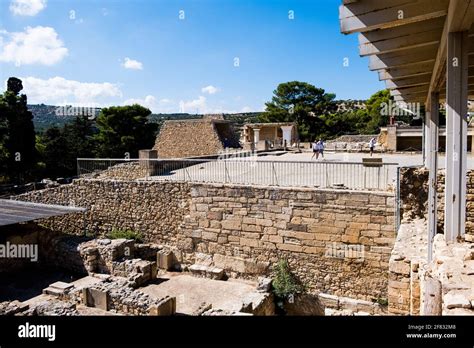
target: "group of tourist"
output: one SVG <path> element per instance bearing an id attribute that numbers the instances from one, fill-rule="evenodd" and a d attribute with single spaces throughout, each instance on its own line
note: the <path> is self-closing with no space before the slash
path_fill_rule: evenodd
<path id="1" fill-rule="evenodd" d="M 315 156 L 317 161 L 318 160 L 320 155 L 324 160 L 324 151 L 325 145 L 323 140 L 322 139 L 318 139 L 320 140 L 313 142 L 312 147 L 313 151 L 313 155 L 311 159 L 313 159 Z"/>
<path id="2" fill-rule="evenodd" d="M 323 140 L 319 139 L 320 140 L 312 142 L 313 155 L 311 159 L 316 158 L 316 160 L 318 160 L 320 155 L 323 160 L 324 158 L 324 152 L 325 144 Z M 375 138 L 371 138 L 368 145 L 369 145 L 370 155 L 372 158 L 374 151 L 377 142 Z"/>

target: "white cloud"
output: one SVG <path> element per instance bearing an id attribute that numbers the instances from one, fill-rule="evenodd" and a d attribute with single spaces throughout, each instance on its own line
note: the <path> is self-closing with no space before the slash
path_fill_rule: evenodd
<path id="1" fill-rule="evenodd" d="M 131 59 L 127 57 L 126 56 L 125 61 L 122 66 L 127 69 L 140 70 L 144 69 L 143 68 L 143 64 L 140 62 L 136 60 Z"/>
<path id="2" fill-rule="evenodd" d="M 61 61 L 68 53 L 68 49 L 64 47 L 63 43 L 59 38 L 54 28 L 38 26 L 36 27 L 28 27 L 22 32 L 14 32 L 10 33 L 6 31 L 0 31 L 0 62 L 14 63 L 16 66 L 34 64 L 53 65 Z"/>
<path id="3" fill-rule="evenodd" d="M 241 110 L 240 112 L 244 113 L 253 112 L 253 109 L 252 108 L 248 106 L 244 106 Z"/>
<path id="4" fill-rule="evenodd" d="M 9 8 L 12 13 L 16 15 L 25 16 L 35 16 L 46 7 L 47 0 L 12 0 Z"/>
<path id="5" fill-rule="evenodd" d="M 149 95 L 142 99 L 139 98 L 137 99 L 134 98 L 126 100 L 122 105 L 129 105 L 138 104 L 145 107 L 150 109 L 153 113 L 173 113 L 177 111 L 177 106 L 172 100 L 165 98 L 158 100 L 153 95 Z"/>
<path id="6" fill-rule="evenodd" d="M 218 91 L 219 93 L 219 88 L 215 87 L 211 85 L 204 87 L 201 89 L 202 93 L 207 93 L 211 95 L 216 94 Z"/>
<path id="7" fill-rule="evenodd" d="M 198 99 L 193 100 L 189 101 L 185 101 L 181 100 L 179 104 L 179 106 L 180 112 L 187 113 L 206 113 L 207 111 L 207 107 L 206 98 L 203 96 L 199 96 Z"/>
<path id="8" fill-rule="evenodd" d="M 115 84 L 106 82 L 102 83 L 88 83 L 71 80 L 68 80 L 62 77 L 54 77 L 46 80 L 33 77 L 20 78 L 23 82 L 24 92 L 28 97 L 28 101 L 33 104 L 40 103 L 59 105 L 104 106 L 104 99 L 118 97 L 122 97 L 122 93 L 119 87 Z"/>

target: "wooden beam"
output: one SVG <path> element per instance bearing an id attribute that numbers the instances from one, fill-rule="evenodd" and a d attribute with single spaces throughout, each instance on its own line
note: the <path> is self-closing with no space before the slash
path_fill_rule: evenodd
<path id="1" fill-rule="evenodd" d="M 367 43 L 361 44 L 359 47 L 359 52 L 360 56 L 365 56 L 406 50 L 410 50 L 419 47 L 439 44 L 439 41 L 443 30 L 435 29 L 423 32 L 411 34 L 389 39 Z"/>
<path id="2" fill-rule="evenodd" d="M 411 35 L 415 35 L 429 31 L 433 30 L 437 30 L 441 33 L 444 27 L 445 17 L 437 18 L 421 22 L 406 25 L 390 29 L 391 30 L 377 30 L 358 34 L 359 45 L 370 43 L 377 43 L 383 41 L 407 36 Z"/>
<path id="3" fill-rule="evenodd" d="M 378 72 L 379 76 L 379 80 L 395 80 L 418 76 L 427 75 L 431 76 L 433 69 L 434 65 L 434 61 L 432 62 L 425 62 L 409 65 L 404 67 L 384 69 Z M 468 60 L 468 63 L 470 68 L 474 67 L 474 54 L 470 53 Z M 469 76 L 474 75 L 474 71 L 470 69 Z"/>
<path id="4" fill-rule="evenodd" d="M 447 40 L 449 33 L 453 32 L 470 30 L 474 19 L 474 4 L 473 0 L 451 0 L 449 4 L 448 11 L 437 53 L 430 83 L 429 93 L 427 95 L 426 106 L 431 104 L 430 98 L 435 92 L 439 92 L 441 85 L 445 79 L 447 50 Z M 472 43 L 468 49 L 468 53 L 473 51 Z"/>
<path id="5" fill-rule="evenodd" d="M 352 4 L 341 5 L 339 9 L 339 13 L 341 32 L 345 34 L 372 31 L 378 29 L 386 29 L 441 17 L 446 16 L 449 0 L 418 0 L 414 1 L 392 0 L 388 1 L 382 0 L 365 0 L 360 2 Z"/>
<path id="6" fill-rule="evenodd" d="M 389 79 L 393 80 L 424 75 L 429 74 L 427 75 L 431 76 L 433 67 L 435 62 L 431 61 L 433 62 L 428 62 L 416 63 L 408 66 L 396 68 L 384 69 L 378 72 L 379 76 L 379 80 L 389 80 Z"/>
<path id="7" fill-rule="evenodd" d="M 400 67 L 407 66 L 414 64 L 434 62 L 437 50 L 437 45 L 433 44 L 428 46 L 418 47 L 408 51 L 393 52 L 379 55 L 373 55 L 369 56 L 369 70 L 377 70 Z"/>
<path id="8" fill-rule="evenodd" d="M 387 90 L 388 89 L 393 89 L 411 87 L 422 85 L 426 85 L 429 84 L 431 77 L 429 74 L 424 74 L 426 75 L 423 75 L 407 78 L 395 80 L 387 80 L 385 81 Z"/>
<path id="9" fill-rule="evenodd" d="M 377 55 L 373 55 L 369 56 L 369 70 L 378 70 L 394 68 L 412 65 L 413 64 L 427 63 L 431 62 L 436 63 L 437 55 L 442 44 L 442 39 L 439 45 L 431 45 L 419 47 L 408 50 L 393 52 Z M 474 54 L 474 36 L 469 36 L 469 45 L 468 50 L 469 54 Z"/>

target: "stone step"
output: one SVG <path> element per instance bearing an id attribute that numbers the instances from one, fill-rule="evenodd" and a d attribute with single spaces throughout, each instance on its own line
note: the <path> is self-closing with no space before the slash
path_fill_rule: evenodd
<path id="1" fill-rule="evenodd" d="M 220 280 L 224 278 L 224 270 L 220 268 L 215 267 L 196 264 L 193 264 L 193 265 L 189 267 L 189 271 L 195 276 L 204 277 L 216 280 Z"/>
<path id="2" fill-rule="evenodd" d="M 56 297 L 60 297 L 60 296 L 64 295 L 64 291 L 62 290 L 50 287 L 43 289 L 42 293 L 47 295 L 51 295 Z"/>
<path id="3" fill-rule="evenodd" d="M 53 288 L 58 290 L 62 290 L 64 292 L 73 288 L 75 286 L 72 284 L 59 281 L 54 283 L 53 283 L 49 285 L 49 288 Z"/>

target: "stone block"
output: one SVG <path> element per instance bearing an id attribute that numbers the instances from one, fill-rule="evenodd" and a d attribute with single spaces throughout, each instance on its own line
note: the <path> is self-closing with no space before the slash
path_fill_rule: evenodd
<path id="1" fill-rule="evenodd" d="M 203 231 L 202 234 L 202 239 L 205 240 L 216 242 L 217 242 L 218 238 L 218 234 L 213 232 Z"/>
<path id="2" fill-rule="evenodd" d="M 216 220 L 220 221 L 222 220 L 223 214 L 221 211 L 209 211 L 207 214 L 207 218 L 210 220 Z"/>
<path id="3" fill-rule="evenodd" d="M 245 246 L 254 247 L 258 247 L 259 245 L 259 241 L 258 239 L 254 239 L 246 238 L 241 237 L 240 240 L 240 245 Z"/>
<path id="4" fill-rule="evenodd" d="M 303 251 L 303 247 L 298 245 L 288 244 L 277 244 L 277 249 L 282 250 L 290 251 L 295 252 L 301 252 Z"/>
<path id="5" fill-rule="evenodd" d="M 108 291 L 103 291 L 98 289 L 90 288 L 83 288 L 83 301 L 86 306 L 91 307 L 98 308 L 107 311 L 109 308 L 109 301 L 110 299 Z"/>
<path id="6" fill-rule="evenodd" d="M 256 219 L 256 225 L 260 226 L 269 227 L 273 226 L 273 220 L 269 219 Z"/>
<path id="7" fill-rule="evenodd" d="M 466 293 L 454 291 L 449 291 L 443 298 L 443 302 L 446 307 L 446 308 L 450 309 L 457 308 L 471 308 L 471 303 L 468 297 L 468 294 Z"/>
<path id="8" fill-rule="evenodd" d="M 169 271 L 173 269 L 175 265 L 175 258 L 173 252 L 169 251 L 161 250 L 157 253 L 157 265 L 159 269 L 163 269 L 164 270 Z"/>
<path id="9" fill-rule="evenodd" d="M 241 230 L 242 228 L 242 224 L 240 221 L 236 220 L 223 220 L 222 223 L 222 227 L 223 229 L 234 230 Z"/>
<path id="10" fill-rule="evenodd" d="M 261 232 L 262 228 L 261 226 L 254 225 L 242 224 L 242 231 L 251 232 Z"/>
<path id="11" fill-rule="evenodd" d="M 152 316 L 170 316 L 175 314 L 176 312 L 176 297 L 171 297 L 167 296 L 157 304 L 150 307 L 149 311 L 149 315 Z"/>

